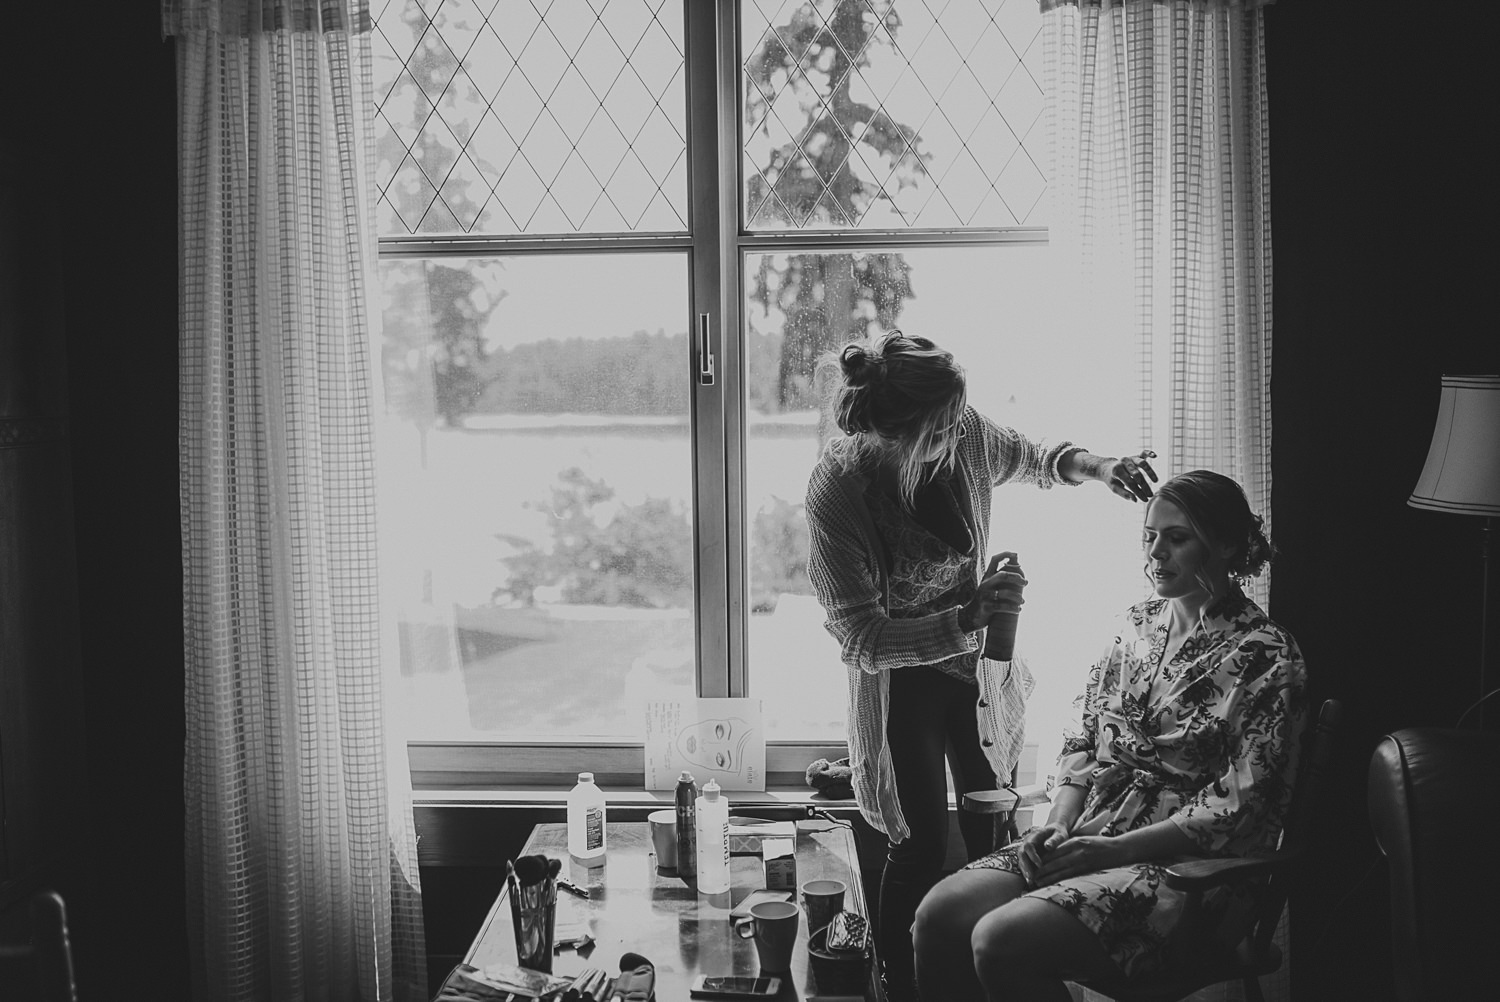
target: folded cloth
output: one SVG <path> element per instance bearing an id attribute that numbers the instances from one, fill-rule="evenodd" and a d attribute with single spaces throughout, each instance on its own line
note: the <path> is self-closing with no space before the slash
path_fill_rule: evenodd
<path id="1" fill-rule="evenodd" d="M 831 762 L 826 759 L 819 759 L 811 763 L 806 770 L 806 781 L 808 785 L 830 799 L 853 799 L 852 770 L 847 757 Z"/>
<path id="2" fill-rule="evenodd" d="M 620 963 L 621 971 L 609 996 L 610 1002 L 651 1002 L 654 997 L 654 964 L 639 954 L 628 952 L 622 955 Z"/>

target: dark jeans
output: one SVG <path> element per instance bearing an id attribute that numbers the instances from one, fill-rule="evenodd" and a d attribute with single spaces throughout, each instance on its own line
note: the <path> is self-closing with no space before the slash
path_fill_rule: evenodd
<path id="1" fill-rule="evenodd" d="M 942 874 L 948 843 L 948 799 L 944 763 L 950 768 L 959 800 L 968 791 L 996 788 L 996 778 L 981 747 L 976 714 L 978 688 L 929 666 L 891 670 L 886 734 L 901 808 L 911 834 L 901 843 L 889 842 L 881 886 L 877 946 L 896 998 L 909 997 L 915 974 L 911 930 L 918 904 Z M 970 861 L 990 850 L 992 826 L 990 817 L 959 811 L 959 827 Z"/>

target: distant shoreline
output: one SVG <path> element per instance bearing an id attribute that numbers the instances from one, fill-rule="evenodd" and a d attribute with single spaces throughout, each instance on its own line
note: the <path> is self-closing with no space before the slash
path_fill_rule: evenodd
<path id="1" fill-rule="evenodd" d="M 561 414 L 473 414 L 466 416 L 462 426 L 445 430 L 484 434 L 547 434 L 566 435 L 603 433 L 629 436 L 670 434 L 687 435 L 690 426 L 687 415 L 634 415 L 565 413 Z M 757 436 L 802 437 L 816 434 L 818 414 L 815 410 L 772 415 L 750 412 L 746 418 L 748 428 Z"/>

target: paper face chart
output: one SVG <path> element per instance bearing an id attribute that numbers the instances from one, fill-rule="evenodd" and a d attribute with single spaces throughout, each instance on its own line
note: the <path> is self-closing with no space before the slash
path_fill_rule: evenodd
<path id="1" fill-rule="evenodd" d="M 765 791 L 765 743 L 760 700 L 747 698 L 701 698 L 697 699 L 652 701 L 647 703 L 644 735 L 646 788 L 653 790 L 673 789 L 682 770 L 692 772 L 700 787 L 712 777 L 722 789 L 740 791 Z"/>

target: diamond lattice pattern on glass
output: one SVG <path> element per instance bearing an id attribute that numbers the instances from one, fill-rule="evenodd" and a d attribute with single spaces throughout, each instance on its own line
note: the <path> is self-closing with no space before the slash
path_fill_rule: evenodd
<path id="1" fill-rule="evenodd" d="M 381 235 L 518 234 L 681 232 L 686 229 L 686 148 L 682 0 L 390 0 L 378 12 L 374 29 L 377 178 Z"/>
<path id="2" fill-rule="evenodd" d="M 1044 225 L 1047 182 L 1042 166 L 1044 143 L 1041 20 L 1036 0 L 745 0 L 740 13 L 744 44 L 743 115 L 744 213 L 749 229 L 899 229 Z"/>

